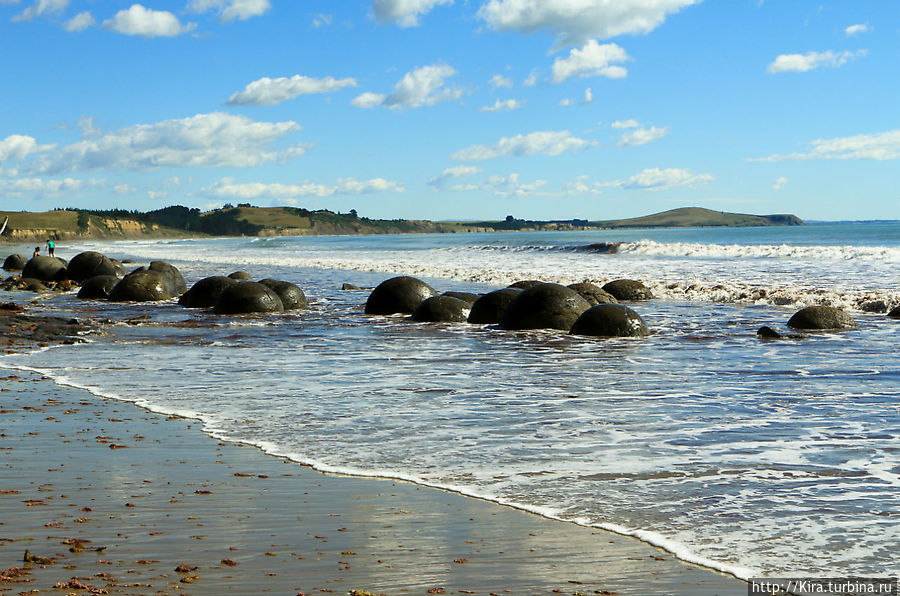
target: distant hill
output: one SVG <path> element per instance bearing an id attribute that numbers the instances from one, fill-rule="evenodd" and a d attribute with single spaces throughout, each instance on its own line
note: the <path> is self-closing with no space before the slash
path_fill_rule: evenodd
<path id="1" fill-rule="evenodd" d="M 40 213 L 20 212 L 0 212 L 0 222 L 8 217 L 8 224 L 0 239 L 7 242 L 42 242 L 46 240 L 161 238 L 225 236 L 277 236 L 484 232 L 488 231 L 569 230 L 621 228 L 773 226 L 804 224 L 794 215 L 756 215 L 728 213 L 699 208 L 681 208 L 642 217 L 618 220 L 591 221 L 576 219 L 571 220 L 537 221 L 517 219 L 511 216 L 502 221 L 438 222 L 419 220 L 377 220 L 358 216 L 354 209 L 347 214 L 290 207 L 255 207 L 247 203 L 204 212 L 194 208 L 173 206 L 153 211 L 63 209 Z"/>

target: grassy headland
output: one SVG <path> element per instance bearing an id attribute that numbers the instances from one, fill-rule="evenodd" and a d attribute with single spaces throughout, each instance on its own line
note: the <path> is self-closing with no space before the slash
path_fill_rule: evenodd
<path id="1" fill-rule="evenodd" d="M 20 212 L 0 212 L 0 222 L 8 216 L 8 224 L 0 240 L 7 242 L 43 241 L 49 238 L 57 240 L 201 237 L 222 236 L 278 236 L 472 232 L 570 230 L 671 227 L 727 227 L 801 225 L 803 221 L 793 215 L 753 215 L 722 212 L 699 208 L 682 208 L 632 219 L 591 221 L 582 219 L 542 221 L 518 219 L 510 215 L 499 221 L 473 221 L 439 222 L 423 220 L 378 220 L 358 216 L 355 210 L 345 214 L 322 210 L 311 211 L 292 207 L 257 207 L 246 204 L 202 212 L 198 209 L 176 206 L 148 212 L 118 210 L 97 210 L 67 209 L 40 213 Z"/>

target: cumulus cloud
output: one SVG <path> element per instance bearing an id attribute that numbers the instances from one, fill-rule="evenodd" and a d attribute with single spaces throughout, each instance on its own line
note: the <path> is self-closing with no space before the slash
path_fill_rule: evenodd
<path id="1" fill-rule="evenodd" d="M 488 83 L 495 88 L 513 88 L 513 81 L 509 78 L 499 74 L 495 74 L 497 75 L 492 76 Z"/>
<path id="2" fill-rule="evenodd" d="M 404 28 L 419 26 L 419 16 L 426 14 L 438 5 L 451 4 L 453 0 L 373 0 L 372 5 L 373 12 L 377 20 L 382 23 L 394 22 Z"/>
<path id="3" fill-rule="evenodd" d="M 336 92 L 346 87 L 353 87 L 357 85 L 356 80 L 352 78 L 336 79 L 331 76 L 319 79 L 299 75 L 295 75 L 289 78 L 283 77 L 273 79 L 268 77 L 261 78 L 248 84 L 243 91 L 233 94 L 225 104 L 230 106 L 241 105 L 266 106 L 277 105 L 287 100 L 306 94 L 316 94 Z"/>
<path id="4" fill-rule="evenodd" d="M 830 50 L 823 52 L 812 51 L 805 54 L 781 54 L 767 67 L 767 71 L 771 74 L 787 72 L 805 72 L 822 67 L 838 67 L 842 66 L 852 59 L 865 56 L 868 50 L 864 50 L 836 52 Z"/>
<path id="5" fill-rule="evenodd" d="M 754 158 L 747 161 L 759 161 L 770 162 L 794 160 L 826 159 L 831 160 L 835 159 L 844 160 L 848 159 L 871 160 L 878 161 L 900 159 L 900 128 L 890 131 L 829 139 L 820 139 L 812 141 L 810 150 L 806 152 L 781 155 L 777 154 L 762 158 Z"/>
<path id="6" fill-rule="evenodd" d="M 61 12 L 67 8 L 69 4 L 69 0 L 37 0 L 34 4 L 26 9 L 21 13 L 13 17 L 13 21 L 17 22 L 28 21 L 48 13 L 57 13 Z"/>
<path id="7" fill-rule="evenodd" d="M 614 121 L 611 125 L 612 128 L 617 129 L 621 129 L 636 128 L 640 126 L 639 122 L 634 119 L 624 120 Z"/>
<path id="8" fill-rule="evenodd" d="M 557 58 L 553 64 L 551 80 L 555 83 L 560 83 L 573 76 L 586 77 L 602 76 L 615 79 L 627 77 L 627 69 L 614 63 L 626 61 L 630 59 L 624 49 L 613 43 L 599 45 L 596 40 L 590 40 L 580 49 L 576 48 L 571 50 L 567 58 Z"/>
<path id="9" fill-rule="evenodd" d="M 862 33 L 870 32 L 871 28 L 867 22 L 863 24 L 856 24 L 849 26 L 845 29 L 845 35 L 850 36 L 856 35 Z"/>
<path id="10" fill-rule="evenodd" d="M 95 25 L 96 21 L 90 12 L 87 11 L 79 13 L 64 23 L 63 28 L 68 32 L 79 32 Z"/>
<path id="11" fill-rule="evenodd" d="M 34 198 L 55 197 L 80 191 L 85 189 L 104 185 L 105 181 L 101 179 L 93 179 L 83 180 L 70 178 L 58 179 L 26 178 L 20 178 L 11 180 L 0 179 L 0 193 L 10 197 L 23 198 Z"/>
<path id="12" fill-rule="evenodd" d="M 606 186 L 632 190 L 645 190 L 652 191 L 667 190 L 682 187 L 693 187 L 714 180 L 714 176 L 707 174 L 693 174 L 690 170 L 674 168 L 648 168 L 626 179 L 603 183 L 602 186 Z"/>
<path id="13" fill-rule="evenodd" d="M 774 183 L 772 188 L 777 191 L 784 187 L 789 181 L 789 179 L 782 176 L 777 178 Z"/>
<path id="14" fill-rule="evenodd" d="M 477 183 L 465 184 L 458 184 L 449 188 L 453 191 L 486 191 L 490 192 L 494 195 L 503 197 L 512 196 L 524 196 L 536 193 L 541 188 L 548 183 L 544 180 L 535 180 L 534 182 L 526 183 L 519 181 L 519 173 L 512 173 L 508 176 L 503 176 L 497 175 L 491 176 L 486 180 Z"/>
<path id="15" fill-rule="evenodd" d="M 350 102 L 355 106 L 365 108 L 371 108 L 379 105 L 393 109 L 401 109 L 413 107 L 431 106 L 442 101 L 458 99 L 462 94 L 462 89 L 447 86 L 444 80 L 456 74 L 456 70 L 447 65 L 431 65 L 417 68 L 405 74 L 397 84 L 392 92 L 387 95 L 365 92 Z"/>
<path id="16" fill-rule="evenodd" d="M 512 137 L 503 137 L 495 145 L 477 145 L 458 151 L 451 155 L 452 159 L 461 161 L 490 159 L 500 157 L 542 155 L 556 156 L 566 152 L 581 150 L 591 145 L 591 142 L 573 136 L 570 131 L 540 131 L 524 135 L 520 134 Z"/>
<path id="17" fill-rule="evenodd" d="M 279 149 L 273 147 L 274 143 L 302 129 L 296 122 L 258 122 L 242 116 L 220 113 L 210 113 L 155 123 L 131 126 L 38 154 L 23 165 L 23 170 L 29 174 L 54 174 L 99 170 L 122 171 L 144 171 L 167 167 L 249 167 L 299 156 L 306 152 L 306 146 L 294 145 Z"/>
<path id="18" fill-rule="evenodd" d="M 589 105 L 594 102 L 593 101 L 593 93 L 591 88 L 587 88 L 584 93 L 584 97 L 582 101 L 583 105 Z"/>
<path id="19" fill-rule="evenodd" d="M 236 20 L 245 20 L 262 15 L 270 9 L 271 5 L 269 0 L 192 0 L 188 6 L 188 9 L 198 13 L 214 11 L 219 14 L 221 21 L 226 22 Z"/>
<path id="20" fill-rule="evenodd" d="M 478 16 L 494 29 L 500 31 L 515 31 L 528 34 L 541 30 L 548 30 L 557 37 L 557 47 L 580 45 L 591 39 L 605 39 L 624 34 L 648 33 L 663 23 L 668 16 L 701 0 L 633 0 L 627 1 L 601 0 L 489 0 L 479 9 Z"/>
<path id="21" fill-rule="evenodd" d="M 536 85 L 538 78 L 538 74 L 537 70 L 532 70 L 528 77 L 523 81 L 523 86 L 528 87 L 532 87 Z"/>
<path id="22" fill-rule="evenodd" d="M 659 139 L 669 134 L 669 127 L 661 127 L 651 126 L 648 128 L 637 128 L 624 133 L 617 144 L 622 147 L 631 147 L 643 145 Z"/>
<path id="23" fill-rule="evenodd" d="M 564 185 L 564 190 L 566 194 L 571 195 L 598 194 L 602 194 L 602 184 L 598 182 L 591 182 L 588 175 L 583 175 Z"/>
<path id="24" fill-rule="evenodd" d="M 404 188 L 400 183 L 382 178 L 376 178 L 368 180 L 358 180 L 351 177 L 339 179 L 333 184 L 323 184 L 306 181 L 295 184 L 267 183 L 237 183 L 231 178 L 225 178 L 202 190 L 205 194 L 220 198 L 244 200 L 267 198 L 282 200 L 288 200 L 304 197 L 326 197 L 338 195 L 352 195 L 369 194 L 383 192 L 405 192 Z"/>
<path id="25" fill-rule="evenodd" d="M 428 181 L 428 185 L 432 186 L 438 189 L 446 188 L 451 181 L 475 175 L 483 171 L 481 167 L 461 165 L 447 168 L 439 175 Z"/>
<path id="26" fill-rule="evenodd" d="M 106 20 L 103 24 L 103 28 L 122 34 L 148 38 L 157 37 L 171 37 L 190 32 L 197 28 L 195 23 L 182 24 L 176 16 L 170 12 L 149 9 L 140 4 L 134 4 L 130 8 L 120 11 L 111 19 Z"/>
<path id="27" fill-rule="evenodd" d="M 113 186 L 113 190 L 117 195 L 124 196 L 137 192 L 137 188 L 126 183 L 120 183 Z"/>
<path id="28" fill-rule="evenodd" d="M 56 146 L 51 144 L 43 145 L 39 145 L 34 137 L 14 134 L 0 140 L 0 164 L 9 161 L 20 161 L 25 159 L 32 154 L 53 149 Z"/>
<path id="29" fill-rule="evenodd" d="M 483 106 L 480 111 L 492 112 L 509 111 L 521 108 L 525 103 L 524 99 L 523 101 L 512 99 L 502 101 L 498 98 L 492 106 Z"/>

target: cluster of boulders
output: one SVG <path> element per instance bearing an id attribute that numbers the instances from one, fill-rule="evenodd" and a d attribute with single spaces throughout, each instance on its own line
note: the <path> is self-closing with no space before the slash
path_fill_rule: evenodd
<path id="1" fill-rule="evenodd" d="M 457 292 L 439 293 L 421 280 L 406 275 L 385 280 L 370 293 L 364 311 L 372 315 L 410 314 L 413 321 L 421 322 L 466 322 L 476 324 L 496 324 L 507 330 L 556 329 L 580 335 L 614 337 L 637 337 L 649 335 L 650 331 L 642 319 L 635 311 L 619 302 L 652 299 L 652 293 L 640 282 L 632 280 L 618 280 L 601 287 L 588 283 L 581 283 L 568 286 L 531 280 L 517 282 L 508 287 L 480 295 Z"/>
<path id="2" fill-rule="evenodd" d="M 77 255 L 68 262 L 61 258 L 38 256 L 28 260 L 22 255 L 9 255 L 2 268 L 11 271 L 21 270 L 21 275 L 11 277 L 4 282 L 5 288 L 42 292 L 53 289 L 68 291 L 80 286 L 77 297 L 85 299 L 106 300 L 117 302 L 149 302 L 170 300 L 179 297 L 179 304 L 192 308 L 212 308 L 216 314 L 236 314 L 279 311 L 307 308 L 308 302 L 304 293 L 299 287 L 289 282 L 272 279 L 264 279 L 258 282 L 250 281 L 251 277 L 247 272 L 235 272 L 227 276 L 218 276 L 202 279 L 188 289 L 181 273 L 176 267 L 163 261 L 153 261 L 146 267 L 139 267 L 127 273 L 124 264 L 97 252 L 87 251 Z"/>

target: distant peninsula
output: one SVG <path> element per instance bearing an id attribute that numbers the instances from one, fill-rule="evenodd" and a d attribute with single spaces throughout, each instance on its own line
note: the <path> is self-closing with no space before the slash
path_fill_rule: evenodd
<path id="1" fill-rule="evenodd" d="M 173 206 L 147 212 L 120 210 L 59 209 L 47 212 L 0 212 L 0 224 L 6 222 L 0 240 L 6 243 L 43 241 L 49 239 L 60 241 L 83 239 L 100 240 L 234 236 L 297 236 L 520 231 L 563 231 L 605 229 L 774 226 L 803 225 L 802 219 L 790 214 L 756 215 L 723 212 L 694 207 L 680 208 L 641 217 L 616 220 L 527 220 L 508 216 L 502 221 L 471 221 L 383 220 L 360 217 L 354 209 L 345 214 L 291 207 L 257 207 L 246 203 L 203 212 L 195 208 Z"/>

